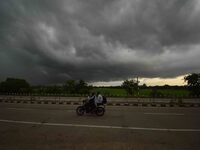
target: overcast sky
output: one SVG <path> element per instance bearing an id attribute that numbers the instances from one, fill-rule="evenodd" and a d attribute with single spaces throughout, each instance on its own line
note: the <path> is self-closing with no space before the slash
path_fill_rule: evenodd
<path id="1" fill-rule="evenodd" d="M 164 78 L 172 78 L 194 72 L 200 72 L 200 0 L 0 0 L 0 80 L 10 77 L 26 78 L 31 84 L 48 84 L 61 83 L 66 80 L 71 79 L 81 79 L 92 82 L 103 81 L 119 81 L 137 76 L 145 78 L 153 78 L 157 77 Z"/>

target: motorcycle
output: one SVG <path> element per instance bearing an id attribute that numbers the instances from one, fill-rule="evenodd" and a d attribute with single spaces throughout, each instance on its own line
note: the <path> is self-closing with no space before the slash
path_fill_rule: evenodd
<path id="1" fill-rule="evenodd" d="M 97 104 L 97 106 L 93 108 L 86 108 L 89 106 L 86 105 L 87 101 L 85 100 L 83 100 L 83 102 L 82 106 L 78 106 L 76 110 L 77 115 L 80 116 L 84 115 L 84 113 L 96 114 L 98 116 L 103 116 L 105 112 L 105 105 L 103 103 Z"/>

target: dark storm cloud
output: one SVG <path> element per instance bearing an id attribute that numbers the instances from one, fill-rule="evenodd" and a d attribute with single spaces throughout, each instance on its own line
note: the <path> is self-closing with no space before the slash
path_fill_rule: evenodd
<path id="1" fill-rule="evenodd" d="M 172 77 L 192 72 L 199 72 L 200 56 L 200 2 L 197 0 L 171 0 L 169 1 L 155 0 L 61 0 L 57 1 L 51 0 L 0 0 L 0 69 L 1 67 L 0 79 L 10 76 L 17 77 L 23 77 L 36 84 L 51 83 L 59 83 L 69 79 L 83 79 L 89 81 L 99 81 L 120 80 L 136 76 L 147 77 Z"/>

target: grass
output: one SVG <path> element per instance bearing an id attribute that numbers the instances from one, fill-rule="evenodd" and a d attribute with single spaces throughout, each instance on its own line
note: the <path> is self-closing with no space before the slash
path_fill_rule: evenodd
<path id="1" fill-rule="evenodd" d="M 123 96 L 126 96 L 127 94 L 125 90 L 120 88 L 106 88 L 108 87 L 100 88 L 96 87 L 95 89 L 94 87 L 94 90 L 99 92 L 104 95 L 113 96 L 121 96 L 119 97 Z"/>
<path id="2" fill-rule="evenodd" d="M 189 96 L 189 92 L 188 90 L 180 89 L 158 89 L 157 92 L 161 95 L 163 96 L 161 97 L 187 97 Z M 109 96 L 126 97 L 127 95 L 126 91 L 124 89 L 120 88 L 112 88 L 102 87 L 104 88 L 100 87 L 97 87 L 93 90 L 98 91 L 104 95 Z M 140 89 L 139 92 L 139 96 L 142 97 L 151 97 L 152 91 L 152 89 Z M 137 93 L 135 93 L 135 96 L 137 96 Z"/>
<path id="3" fill-rule="evenodd" d="M 139 92 L 139 97 L 152 97 L 153 92 L 156 92 L 156 97 L 161 97 L 165 98 L 174 97 L 189 97 L 190 94 L 188 90 L 184 89 L 157 89 L 156 91 L 151 89 L 152 88 L 148 88 L 146 89 L 140 89 Z M 122 88 L 118 87 L 95 87 L 94 86 L 93 91 L 99 92 L 103 95 L 109 97 L 126 97 L 128 96 L 126 91 Z M 51 96 L 85 96 L 89 95 L 87 94 L 70 94 L 64 93 L 58 94 L 60 93 L 55 94 L 51 93 L 44 93 L 42 94 L 36 93 L 32 95 L 36 95 Z M 25 94 L 16 93 L 12 95 L 23 95 Z M 137 91 L 133 96 L 137 97 L 138 95 Z M 26 93 L 25 95 L 27 95 Z"/>

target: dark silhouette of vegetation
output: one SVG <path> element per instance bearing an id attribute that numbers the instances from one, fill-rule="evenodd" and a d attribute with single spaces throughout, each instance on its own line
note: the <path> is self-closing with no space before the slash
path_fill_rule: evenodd
<path id="1" fill-rule="evenodd" d="M 92 86 L 89 86 L 85 81 L 81 80 L 78 81 L 74 80 L 67 80 L 64 85 L 53 85 L 43 86 L 45 85 L 39 86 L 30 86 L 28 82 L 27 81 L 23 79 L 7 78 L 6 81 L 1 82 L 0 85 L 0 93 L 3 94 L 15 93 L 20 94 L 37 94 L 41 95 L 52 94 L 56 95 L 58 94 L 77 95 L 77 94 L 84 95 L 89 94 L 92 89 Z"/>
<path id="2" fill-rule="evenodd" d="M 139 87 L 142 89 L 147 89 L 148 88 L 146 84 L 145 83 L 141 86 Z"/>
<path id="3" fill-rule="evenodd" d="M 165 98 L 175 98 L 192 97 L 196 97 L 200 95 L 200 81 L 199 74 L 190 74 L 184 78 L 187 83 L 188 83 L 187 86 L 172 86 L 168 85 L 160 86 L 147 86 L 146 84 L 140 85 L 139 86 L 136 80 L 125 80 L 121 86 L 99 87 L 93 87 L 89 85 L 83 80 L 67 80 L 64 84 L 54 85 L 50 85 L 30 86 L 29 84 L 26 80 L 22 79 L 8 78 L 0 83 L 0 94 L 15 94 L 19 95 L 23 94 L 28 95 L 36 95 L 47 96 L 51 95 L 60 96 L 84 96 L 88 95 L 91 91 L 98 91 L 102 93 L 103 95 L 113 97 L 122 97 L 129 96 L 134 97 L 138 96 L 142 98 L 142 97 Z"/>
<path id="4" fill-rule="evenodd" d="M 126 91 L 128 95 L 134 95 L 135 93 L 138 89 L 138 85 L 137 81 L 133 80 L 125 80 L 122 84 L 122 89 L 123 87 Z"/>
<path id="5" fill-rule="evenodd" d="M 66 81 L 66 82 L 63 87 L 65 92 L 69 94 L 73 94 L 78 93 L 77 90 L 77 84 L 75 80 L 70 80 Z"/>
<path id="6" fill-rule="evenodd" d="M 31 88 L 34 90 L 32 90 L 34 94 L 41 94 L 39 95 L 52 94 L 66 95 L 73 96 L 80 95 L 84 95 L 89 94 L 92 89 L 92 86 L 90 86 L 83 80 L 75 81 L 77 80 L 68 80 L 64 83 L 66 84 L 60 85 L 43 86 L 35 86 Z"/>
<path id="7" fill-rule="evenodd" d="M 188 88 L 190 91 L 191 95 L 196 96 L 198 96 L 199 98 L 200 94 L 200 73 L 193 73 L 191 74 L 190 74 L 184 77 L 185 82 L 187 82 Z"/>
<path id="8" fill-rule="evenodd" d="M 92 89 L 92 88 L 93 87 L 89 86 L 88 85 L 85 81 L 81 80 L 80 79 L 76 86 L 77 92 L 80 94 L 89 94 Z"/>
<path id="9" fill-rule="evenodd" d="M 70 80 L 66 81 L 66 82 L 63 87 L 64 91 L 65 92 L 69 94 L 89 94 L 92 89 L 92 86 L 88 86 L 88 85 L 85 81 L 81 80 L 77 81 L 73 80 Z"/>
<path id="10" fill-rule="evenodd" d="M 0 85 L 0 92 L 3 93 L 27 93 L 31 92 L 31 88 L 29 84 L 26 80 L 22 79 L 8 78 L 7 77 L 6 81 L 1 82 Z"/>

